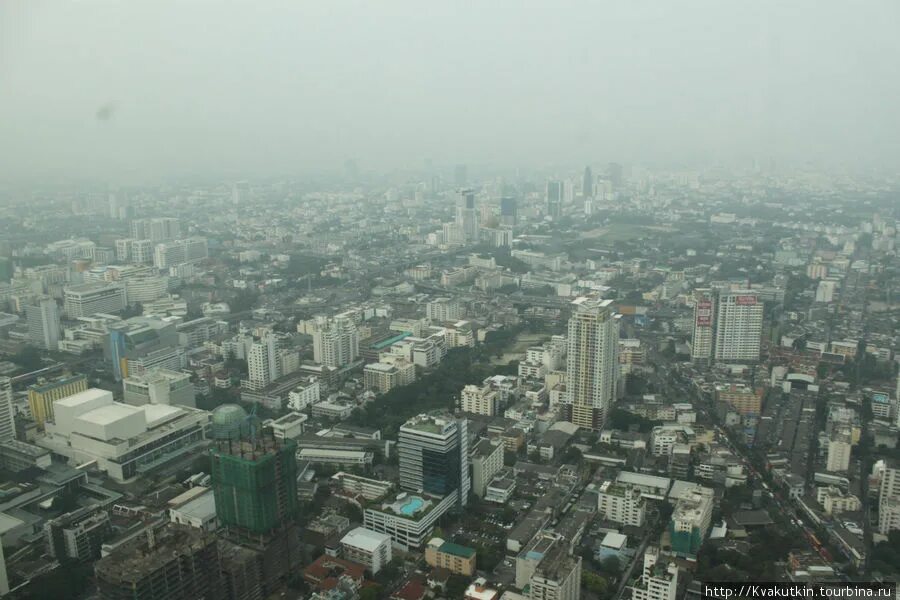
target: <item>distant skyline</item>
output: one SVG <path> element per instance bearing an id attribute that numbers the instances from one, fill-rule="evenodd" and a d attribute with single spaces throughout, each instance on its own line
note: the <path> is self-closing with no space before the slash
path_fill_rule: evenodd
<path id="1" fill-rule="evenodd" d="M 79 1 L 9 0 L 0 4 L 0 181 L 80 179 L 126 183 L 169 177 L 288 177 L 341 169 L 352 158 L 365 170 L 418 169 L 430 159 L 437 168 L 460 163 L 505 168 L 618 163 L 695 166 L 776 163 L 897 169 L 900 164 L 900 54 L 900 3 L 890 0 L 853 3 L 804 0 L 743 3 L 714 1 L 619 3 L 577 2 L 542 3 L 294 2 L 231 2 L 208 0 L 83 0 Z"/>

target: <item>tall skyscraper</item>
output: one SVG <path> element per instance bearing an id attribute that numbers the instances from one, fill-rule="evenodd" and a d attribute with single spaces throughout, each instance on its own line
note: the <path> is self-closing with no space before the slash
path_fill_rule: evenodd
<path id="1" fill-rule="evenodd" d="M 600 301 L 582 298 L 575 301 L 576 309 L 568 323 L 567 402 L 564 406 L 565 417 L 574 424 L 588 429 L 599 430 L 604 426 L 615 397 L 618 371 L 618 318 L 613 312 L 610 299 Z"/>
<path id="2" fill-rule="evenodd" d="M 13 397 L 11 379 L 7 377 L 0 376 L 0 443 L 15 439 L 15 428 L 13 403 Z"/>
<path id="3" fill-rule="evenodd" d="M 710 289 L 703 289 L 695 291 L 694 298 L 694 323 L 692 339 L 691 356 L 694 361 L 703 364 L 709 364 L 713 354 L 714 330 L 714 317 L 715 301 Z"/>
<path id="4" fill-rule="evenodd" d="M 212 470 L 212 479 L 218 519 L 224 527 L 237 529 L 250 534 L 268 534 L 283 524 L 293 521 L 297 508 L 297 476 L 296 443 L 289 439 L 280 440 L 268 435 L 261 435 L 254 439 L 246 439 L 220 441 L 210 451 Z"/>
<path id="5" fill-rule="evenodd" d="M 739 291 L 719 294 L 715 326 L 715 358 L 717 362 L 754 362 L 759 360 L 763 317 L 763 304 L 756 293 L 751 291 Z"/>
<path id="6" fill-rule="evenodd" d="M 48 297 L 41 297 L 32 305 L 26 307 L 29 343 L 47 350 L 57 350 L 60 335 L 59 309 L 55 299 Z"/>
<path id="7" fill-rule="evenodd" d="M 547 181 L 546 192 L 546 203 L 547 215 L 553 218 L 557 218 L 561 216 L 561 209 L 563 198 L 563 182 L 556 180 Z"/>
<path id="8" fill-rule="evenodd" d="M 584 199 L 593 198 L 593 175 L 590 166 L 586 166 L 584 172 L 582 182 L 582 195 Z"/>
<path id="9" fill-rule="evenodd" d="M 440 496 L 457 495 L 457 506 L 466 506 L 470 485 L 468 466 L 468 445 L 467 422 L 466 418 L 458 418 L 446 413 L 431 413 L 411 418 L 400 428 L 398 444 L 400 483 L 401 488 L 410 491 L 421 491 Z"/>
<path id="10" fill-rule="evenodd" d="M 462 233 L 465 243 L 474 243 L 478 241 L 478 222 L 474 192 L 469 189 L 460 189 L 457 193 L 455 224 Z"/>

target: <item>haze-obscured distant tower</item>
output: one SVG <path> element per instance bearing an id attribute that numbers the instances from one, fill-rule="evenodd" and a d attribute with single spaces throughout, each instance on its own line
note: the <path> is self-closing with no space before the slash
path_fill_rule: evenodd
<path id="1" fill-rule="evenodd" d="M 561 213 L 561 208 L 563 197 L 563 185 L 562 181 L 556 180 L 551 180 L 547 182 L 546 191 L 546 201 L 547 215 L 555 219 L 560 217 Z"/>
<path id="2" fill-rule="evenodd" d="M 715 299 L 710 289 L 702 289 L 695 292 L 694 311 L 694 322 L 691 353 L 692 360 L 697 363 L 708 365 L 712 357 L 714 337 L 714 321 Z"/>
<path id="3" fill-rule="evenodd" d="M 464 164 L 459 164 L 455 166 L 454 173 L 454 183 L 456 187 L 464 187 L 468 185 L 467 166 Z"/>
<path id="4" fill-rule="evenodd" d="M 55 299 L 48 297 L 41 297 L 32 305 L 26 306 L 26 312 L 28 328 L 28 339 L 31 344 L 43 349 L 57 351 L 59 343 L 60 331 L 59 309 Z"/>
<path id="5" fill-rule="evenodd" d="M 462 233 L 465 243 L 473 243 L 478 241 L 478 222 L 474 192 L 469 189 L 462 189 L 457 192 L 456 215 L 455 221 L 458 228 Z"/>
<path id="6" fill-rule="evenodd" d="M 622 165 L 617 163 L 608 163 L 608 178 L 612 185 L 613 190 L 617 191 L 621 189 L 624 181 Z"/>
<path id="7" fill-rule="evenodd" d="M 610 300 L 581 299 L 568 323 L 567 386 L 567 403 L 564 407 L 565 417 L 574 424 L 592 430 L 602 429 L 608 417 L 616 392 L 618 370 L 618 320 L 612 309 Z"/>
<path id="8" fill-rule="evenodd" d="M 760 356 L 763 315 L 763 304 L 756 293 L 748 290 L 719 294 L 715 328 L 715 343 L 714 354 L 717 362 L 757 362 Z"/>
<path id="9" fill-rule="evenodd" d="M 584 199 L 593 198 L 593 175 L 590 166 L 586 166 L 584 171 L 582 183 L 582 195 Z"/>
<path id="10" fill-rule="evenodd" d="M 503 196 L 500 201 L 500 224 L 506 226 L 515 226 L 517 222 L 517 199 L 512 196 Z"/>

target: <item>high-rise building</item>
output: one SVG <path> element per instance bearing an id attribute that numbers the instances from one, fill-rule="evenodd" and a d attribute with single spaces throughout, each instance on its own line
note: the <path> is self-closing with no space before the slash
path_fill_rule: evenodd
<path id="1" fill-rule="evenodd" d="M 763 304 L 756 293 L 751 291 L 738 291 L 719 294 L 715 330 L 715 358 L 717 362 L 754 362 L 759 360 L 760 355 L 763 315 Z"/>
<path id="2" fill-rule="evenodd" d="M 546 186 L 546 209 L 547 215 L 553 218 L 557 218 L 561 216 L 561 209 L 563 198 L 564 189 L 563 182 L 558 180 L 549 180 Z"/>
<path id="3" fill-rule="evenodd" d="M 440 323 L 450 321 L 457 321 L 461 319 L 465 316 L 465 305 L 457 299 L 446 297 L 444 298 L 438 298 L 427 303 L 426 308 L 426 315 L 429 320 Z"/>
<path id="4" fill-rule="evenodd" d="M 458 507 L 466 506 L 470 487 L 468 467 L 469 452 L 468 447 L 467 420 L 443 413 L 422 414 L 410 419 L 400 428 L 398 444 L 400 488 L 410 491 L 421 491 L 438 496 L 456 495 Z"/>
<path id="5" fill-rule="evenodd" d="M 455 166 L 454 173 L 454 183 L 456 187 L 463 187 L 468 184 L 467 165 L 463 164 L 459 164 Z"/>
<path id="6" fill-rule="evenodd" d="M 328 367 L 337 368 L 343 367 L 356 361 L 359 356 L 359 333 L 356 325 L 350 317 L 338 315 L 331 321 L 321 325 L 313 335 L 314 361 Z"/>
<path id="7" fill-rule="evenodd" d="M 829 439 L 827 457 L 826 470 L 832 472 L 843 472 L 848 471 L 851 457 L 852 439 L 851 428 L 846 426 L 833 429 Z"/>
<path id="8" fill-rule="evenodd" d="M 126 308 L 127 304 L 126 291 L 124 285 L 117 283 L 96 282 L 66 287 L 64 291 L 64 312 L 71 319 L 90 316 L 99 313 L 109 314 L 116 313 Z"/>
<path id="9" fill-rule="evenodd" d="M 190 374 L 162 368 L 152 368 L 144 373 L 131 375 L 123 380 L 124 403 L 136 406 L 151 404 L 188 406 L 192 408 L 196 407 L 196 395 L 194 385 L 190 380 Z"/>
<path id="10" fill-rule="evenodd" d="M 645 551 L 641 578 L 631 589 L 631 597 L 635 600 L 673 600 L 677 597 L 678 579 L 678 568 L 675 562 L 662 557 L 658 547 L 650 546 Z"/>
<path id="11" fill-rule="evenodd" d="M 203 530 L 185 525 L 170 524 L 158 529 L 151 527 L 145 536 L 138 537 L 98 561 L 95 565 L 95 576 L 101 597 L 107 600 L 128 600 L 162 598 L 173 600 L 216 600 L 222 597 L 222 587 L 219 569 L 218 540 L 216 536 Z"/>
<path id="12" fill-rule="evenodd" d="M 217 516 L 222 526 L 253 534 L 268 534 L 277 528 L 294 520 L 297 508 L 297 474 L 296 443 L 289 439 L 280 440 L 263 435 L 235 440 L 220 441 L 210 450 L 213 486 L 215 496 Z"/>
<path id="13" fill-rule="evenodd" d="M 13 395 L 11 381 L 10 377 L 0 376 L 0 443 L 15 439 L 15 427 L 13 401 Z"/>
<path id="14" fill-rule="evenodd" d="M 615 163 L 608 163 L 607 176 L 614 190 L 617 191 L 621 188 L 624 182 L 623 168 L 621 164 Z"/>
<path id="15" fill-rule="evenodd" d="M 598 511 L 603 518 L 618 523 L 635 527 L 643 527 L 645 521 L 646 503 L 640 490 L 631 485 L 625 484 L 620 484 L 610 481 L 606 481 L 601 486 L 598 496 Z"/>
<path id="16" fill-rule="evenodd" d="M 579 600 L 581 596 L 582 557 L 577 555 L 570 555 L 567 550 L 567 544 L 560 540 L 552 546 L 549 551 L 540 558 L 529 580 L 530 596 L 531 600 Z"/>
<path id="17" fill-rule="evenodd" d="M 200 261 L 208 257 L 208 248 L 206 238 L 196 237 L 186 239 L 176 240 L 169 242 L 157 244 L 154 249 L 153 265 L 160 269 L 166 269 L 173 266 Z"/>
<path id="18" fill-rule="evenodd" d="M 52 380 L 40 380 L 28 388 L 28 400 L 32 418 L 38 425 L 42 425 L 47 420 L 52 420 L 54 416 L 53 403 L 58 400 L 88 390 L 87 376 L 79 374 L 74 375 L 65 375 Z"/>
<path id="19" fill-rule="evenodd" d="M 697 485 L 693 489 L 682 495 L 677 502 L 671 518 L 669 529 L 672 551 L 678 556 L 692 558 L 696 556 L 709 530 L 712 515 L 713 501 L 714 494 L 712 489 Z"/>
<path id="20" fill-rule="evenodd" d="M 508 227 L 515 226 L 517 222 L 517 199 L 512 196 L 503 196 L 500 201 L 500 224 Z"/>
<path id="21" fill-rule="evenodd" d="M 459 189 L 457 193 L 455 221 L 456 226 L 463 236 L 464 243 L 477 243 L 479 238 L 478 221 L 474 192 L 469 189 Z"/>
<path id="22" fill-rule="evenodd" d="M 475 385 L 465 385 L 461 393 L 460 406 L 462 411 L 472 413 L 493 416 L 497 414 L 500 408 L 499 393 L 492 389 L 490 385 L 479 386 Z"/>
<path id="23" fill-rule="evenodd" d="M 878 530 L 880 534 L 886 535 L 893 530 L 900 530 L 900 461 L 887 460 L 883 471 L 879 488 L 879 517 Z"/>
<path id="24" fill-rule="evenodd" d="M 154 242 L 159 242 L 176 239 L 181 236 L 181 222 L 176 218 L 165 217 L 161 218 L 137 219 L 131 221 L 131 238 L 141 240 L 148 239 Z"/>
<path id="25" fill-rule="evenodd" d="M 179 345 L 179 336 L 174 322 L 152 317 L 134 317 L 124 322 L 109 326 L 109 335 L 104 351 L 111 362 L 114 377 L 117 382 L 130 375 L 140 375 L 150 368 L 157 367 L 178 371 L 186 367 L 186 358 L 184 348 Z"/>
<path id="26" fill-rule="evenodd" d="M 59 310 L 56 301 L 49 297 L 41 297 L 32 304 L 26 307 L 26 312 L 28 328 L 28 338 L 30 343 L 38 347 L 48 350 L 57 350 L 60 336 Z"/>
<path id="27" fill-rule="evenodd" d="M 503 468 L 504 464 L 504 447 L 502 443 L 494 443 L 487 439 L 481 439 L 474 446 L 470 459 L 472 470 L 472 492 L 481 499 L 485 496 L 488 485 Z"/>
<path id="28" fill-rule="evenodd" d="M 590 166 L 586 166 L 583 174 L 582 183 L 582 196 L 586 199 L 593 197 L 593 175 Z"/>
<path id="29" fill-rule="evenodd" d="M 618 317 L 613 313 L 610 300 L 598 301 L 582 298 L 575 301 L 575 310 L 568 324 L 567 378 L 566 401 L 564 408 L 566 418 L 574 424 L 588 429 L 599 430 L 603 428 L 615 397 L 618 372 Z"/>
<path id="30" fill-rule="evenodd" d="M 715 306 L 714 297 L 709 289 L 705 289 L 695 292 L 694 309 L 694 321 L 691 351 L 692 360 L 698 363 L 708 365 L 713 355 L 714 335 L 714 314 Z"/>
<path id="31" fill-rule="evenodd" d="M 43 527 L 46 547 L 49 555 L 61 561 L 68 559 L 83 561 L 89 561 L 100 557 L 101 548 L 103 541 L 112 535 L 112 528 L 108 512 L 100 505 L 90 505 L 61 515 L 45 523 Z"/>

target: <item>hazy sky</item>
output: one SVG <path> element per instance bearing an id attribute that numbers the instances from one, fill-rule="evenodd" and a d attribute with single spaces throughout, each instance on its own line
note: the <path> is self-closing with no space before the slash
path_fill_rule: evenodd
<path id="1" fill-rule="evenodd" d="M 81 176 L 113 181 L 174 175 L 225 176 L 289 175 L 339 167 L 350 157 L 366 169 L 461 163 L 510 167 L 609 161 L 697 165 L 774 158 L 782 161 L 900 165 L 900 8 L 898 0 L 837 1 L 811 0 L 575 2 L 522 0 L 477 2 L 294 0 L 289 1 L 137 0 L 0 0 L 0 178 Z"/>

